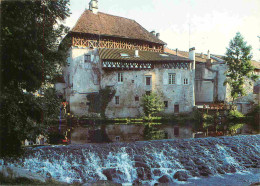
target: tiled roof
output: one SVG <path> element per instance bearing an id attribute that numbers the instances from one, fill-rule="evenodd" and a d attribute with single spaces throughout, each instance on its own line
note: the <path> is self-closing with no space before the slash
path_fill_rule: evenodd
<path id="1" fill-rule="evenodd" d="M 196 53 L 195 56 L 195 61 L 198 62 L 206 63 L 207 59 L 207 55 L 198 53 Z M 189 52 L 186 51 L 182 51 L 178 50 L 178 56 L 189 58 Z M 176 55 L 176 50 L 172 50 L 168 48 L 167 49 L 166 46 L 164 51 L 167 53 L 171 53 L 170 54 Z M 212 59 L 213 64 L 214 62 L 218 62 L 216 61 L 218 60 Z"/>
<path id="2" fill-rule="evenodd" d="M 260 62 L 259 61 L 251 60 L 251 64 L 257 69 L 260 69 Z M 215 56 L 221 59 L 224 59 L 224 55 L 218 55 L 212 54 Z"/>
<path id="3" fill-rule="evenodd" d="M 99 12 L 97 14 L 91 13 L 93 12 L 89 10 L 85 10 L 78 20 L 71 32 L 84 33 L 94 34 L 101 35 L 118 37 L 125 38 L 141 40 L 149 41 L 154 43 L 165 44 L 165 43 L 149 32 L 145 29 L 139 24 L 136 21 L 129 19 L 117 16 L 115 16 Z"/>
<path id="4" fill-rule="evenodd" d="M 190 60 L 187 58 L 179 56 L 177 56 L 169 54 L 163 54 L 155 52 L 145 51 L 139 51 L 139 57 L 135 57 L 135 50 L 119 49 L 112 49 L 100 48 L 99 51 L 100 58 L 103 60 L 115 60 L 134 61 L 185 61 L 189 62 Z"/>

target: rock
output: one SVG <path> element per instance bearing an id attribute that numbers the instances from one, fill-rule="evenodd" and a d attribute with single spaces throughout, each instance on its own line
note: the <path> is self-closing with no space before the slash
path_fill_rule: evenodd
<path id="1" fill-rule="evenodd" d="M 169 176 L 165 175 L 164 175 L 158 179 L 158 182 L 161 183 L 169 183 L 171 180 Z"/>
<path id="2" fill-rule="evenodd" d="M 52 177 L 50 173 L 48 171 L 46 174 L 46 178 L 49 179 L 53 178 Z"/>
<path id="3" fill-rule="evenodd" d="M 114 168 L 108 168 L 110 169 L 105 169 L 102 171 L 105 176 L 106 176 L 108 181 L 111 181 L 116 178 L 121 177 L 119 176 L 123 174 L 121 171 Z"/>
<path id="4" fill-rule="evenodd" d="M 187 180 L 189 177 L 187 172 L 185 171 L 178 171 L 174 174 L 173 178 L 178 180 L 179 181 L 187 181 Z"/>
<path id="5" fill-rule="evenodd" d="M 140 167 L 139 167 L 136 169 L 137 173 L 138 179 L 143 180 L 151 180 L 152 178 L 151 174 L 151 170 L 146 168 Z"/>
<path id="6" fill-rule="evenodd" d="M 5 166 L 0 166 L 0 171 L 3 175 L 5 177 L 10 177 L 16 179 L 21 179 L 19 178 L 23 179 L 34 180 L 39 181 L 44 183 L 45 182 L 45 178 L 42 176 L 22 168 L 13 167 Z"/>
<path id="7" fill-rule="evenodd" d="M 146 163 L 142 162 L 135 162 L 135 167 L 141 167 L 150 169 L 150 168 Z"/>
<path id="8" fill-rule="evenodd" d="M 135 155 L 134 157 L 134 161 L 139 162 L 144 162 L 145 164 L 145 162 L 142 156 L 138 155 Z"/>
<path id="9" fill-rule="evenodd" d="M 207 176 L 212 175 L 212 172 L 210 168 L 204 165 L 202 165 L 198 167 L 200 175 L 203 176 Z"/>
<path id="10" fill-rule="evenodd" d="M 220 174 L 225 174 L 225 172 L 220 166 L 218 169 L 217 167 L 217 172 Z"/>
<path id="11" fill-rule="evenodd" d="M 100 181 L 98 181 L 94 183 L 86 183 L 82 185 L 85 186 L 122 186 L 122 184 L 117 183 L 110 181 L 104 180 L 106 181 L 102 180 Z"/>
<path id="12" fill-rule="evenodd" d="M 196 163 L 194 164 L 201 165 L 205 163 L 203 160 L 197 159 L 194 161 Z"/>
<path id="13" fill-rule="evenodd" d="M 161 169 L 154 169 L 152 173 L 153 173 L 154 176 L 160 176 L 162 174 L 160 170 Z"/>
<path id="14" fill-rule="evenodd" d="M 236 171 L 236 169 L 234 165 L 228 165 L 224 167 L 224 171 L 228 173 L 235 173 Z"/>
<path id="15" fill-rule="evenodd" d="M 136 186 L 142 185 L 142 182 L 139 180 L 137 179 L 133 181 L 133 185 Z"/>

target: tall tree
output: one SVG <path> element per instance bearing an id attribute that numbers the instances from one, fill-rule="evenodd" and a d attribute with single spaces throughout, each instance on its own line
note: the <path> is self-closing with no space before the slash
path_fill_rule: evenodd
<path id="1" fill-rule="evenodd" d="M 20 142 L 25 139 L 33 139 L 38 134 L 44 132 L 53 119 L 57 118 L 59 104 L 58 100 L 54 95 L 54 91 L 46 88 L 52 83 L 55 75 L 67 57 L 65 47 L 60 47 L 58 51 L 59 43 L 62 37 L 69 29 L 60 23 L 69 15 L 69 0 L 44 0 L 40 1 L 36 0 L 23 0 L 19 1 L 2 1 L 1 4 L 1 61 L 0 106 L 1 110 L 0 117 L 0 156 L 9 156 L 21 151 Z M 35 96 L 34 93 L 42 88 L 44 95 L 40 97 Z"/>
<path id="2" fill-rule="evenodd" d="M 228 69 L 226 72 L 226 80 L 223 85 L 229 85 L 231 89 L 232 104 L 233 102 L 234 104 L 234 100 L 238 98 L 239 96 L 243 96 L 247 94 L 246 93 L 244 87 L 246 78 L 248 78 L 255 81 L 257 78 L 257 76 L 253 74 L 254 68 L 251 64 L 252 55 L 251 52 L 252 47 L 245 42 L 244 39 L 240 33 L 238 32 L 235 37 L 231 40 L 229 44 L 229 48 L 227 48 L 226 55 L 224 59 L 228 67 Z"/>

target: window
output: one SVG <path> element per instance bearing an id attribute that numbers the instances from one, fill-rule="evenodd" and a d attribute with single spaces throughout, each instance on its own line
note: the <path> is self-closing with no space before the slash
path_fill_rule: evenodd
<path id="1" fill-rule="evenodd" d="M 115 104 L 119 104 L 119 96 L 115 96 Z"/>
<path id="2" fill-rule="evenodd" d="M 168 101 L 164 101 L 164 107 L 167 108 L 168 108 Z"/>
<path id="3" fill-rule="evenodd" d="M 118 73 L 118 82 L 121 82 L 122 84 L 123 80 L 123 73 Z"/>
<path id="4" fill-rule="evenodd" d="M 184 85 L 187 85 L 188 83 L 188 78 L 184 78 Z"/>
<path id="5" fill-rule="evenodd" d="M 151 84 L 151 76 L 146 76 L 146 85 L 150 86 Z"/>
<path id="6" fill-rule="evenodd" d="M 91 62 L 91 55 L 85 55 L 84 58 L 84 62 L 87 63 L 87 62 Z"/>
<path id="7" fill-rule="evenodd" d="M 116 141 L 120 141 L 120 136 L 116 136 L 115 139 Z"/>
<path id="8" fill-rule="evenodd" d="M 146 91 L 146 95 L 150 95 L 151 93 L 151 91 Z"/>
<path id="9" fill-rule="evenodd" d="M 124 58 L 130 57 L 129 54 L 125 53 L 120 53 L 121 57 L 126 57 Z"/>
<path id="10" fill-rule="evenodd" d="M 174 127 L 174 134 L 175 136 L 179 136 L 179 127 Z"/>
<path id="11" fill-rule="evenodd" d="M 174 106 L 174 113 L 179 113 L 179 105 L 177 104 L 175 105 Z"/>
<path id="12" fill-rule="evenodd" d="M 170 85 L 175 84 L 175 80 L 176 74 L 174 73 L 169 73 L 169 83 Z"/>
<path id="13" fill-rule="evenodd" d="M 135 101 L 139 101 L 139 96 L 135 96 Z"/>

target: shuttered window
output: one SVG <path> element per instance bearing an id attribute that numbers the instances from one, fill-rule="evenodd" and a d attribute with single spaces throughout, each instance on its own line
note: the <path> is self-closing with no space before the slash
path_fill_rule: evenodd
<path id="1" fill-rule="evenodd" d="M 168 81 L 170 85 L 175 84 L 176 84 L 176 73 L 169 73 L 168 80 L 170 81 Z"/>

